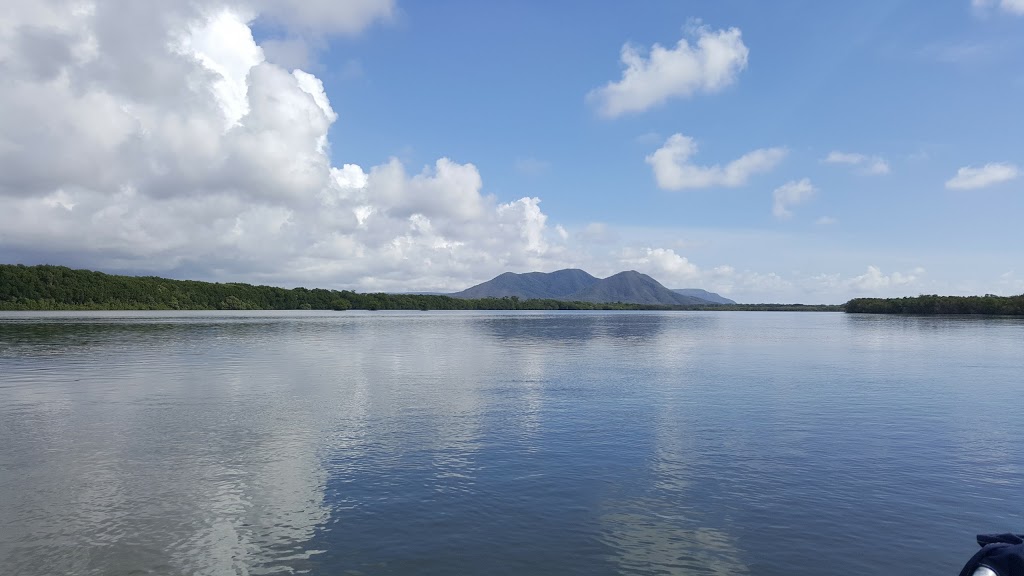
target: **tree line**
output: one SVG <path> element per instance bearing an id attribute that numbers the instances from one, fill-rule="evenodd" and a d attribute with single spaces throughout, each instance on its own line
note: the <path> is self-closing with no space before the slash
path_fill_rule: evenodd
<path id="1" fill-rule="evenodd" d="M 855 298 L 846 303 L 845 310 L 849 313 L 941 315 L 1024 315 L 1024 295 L 1005 297 L 988 294 L 983 296 L 951 296 L 923 295 L 915 297 L 893 298 Z"/>
<path id="2" fill-rule="evenodd" d="M 169 279 L 150 276 L 142 277 L 115 275 L 86 270 L 76 270 L 61 266 L 0 265 L 0 310 L 359 310 L 670 310 L 684 307 L 656 306 L 622 303 L 570 302 L 546 299 L 521 300 L 517 297 L 464 299 L 441 295 L 374 293 L 358 293 L 354 291 L 298 288 L 293 289 L 240 283 L 218 283 Z"/>
<path id="3" fill-rule="evenodd" d="M 901 298 L 856 298 L 843 305 L 753 304 L 682 306 L 668 306 L 615 303 L 572 302 L 547 299 L 520 299 L 516 297 L 465 299 L 442 295 L 418 294 L 362 293 L 346 290 L 287 288 L 239 283 L 221 283 L 116 275 L 52 265 L 29 266 L 0 264 L 0 310 L 367 310 L 709 310 L 734 311 L 844 311 L 851 313 L 897 314 L 941 314 L 1024 315 L 1024 295 L 1005 297 L 992 295 L 963 297 L 930 295 Z"/>

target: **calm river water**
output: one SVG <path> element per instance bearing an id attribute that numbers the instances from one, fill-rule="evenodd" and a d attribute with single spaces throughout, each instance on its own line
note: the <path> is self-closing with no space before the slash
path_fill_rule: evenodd
<path id="1" fill-rule="evenodd" d="M 246 574 L 689 574 L 828 575 L 955 574 L 975 549 L 975 533 L 1024 530 L 1024 321 L 1011 319 L 882 317 L 823 313 L 534 313 L 382 312 L 136 313 L 0 313 L 0 573 L 13 575 Z"/>

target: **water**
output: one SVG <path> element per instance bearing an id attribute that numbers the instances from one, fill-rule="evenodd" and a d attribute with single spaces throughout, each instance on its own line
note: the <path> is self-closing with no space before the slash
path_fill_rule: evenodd
<path id="1" fill-rule="evenodd" d="M 7 574 L 749 574 L 955 574 L 975 549 L 977 532 L 1024 531 L 1024 401 L 1024 321 L 1010 319 L 878 317 L 820 313 L 461 313 L 457 312 L 225 313 L 0 314 L 0 573 Z"/>

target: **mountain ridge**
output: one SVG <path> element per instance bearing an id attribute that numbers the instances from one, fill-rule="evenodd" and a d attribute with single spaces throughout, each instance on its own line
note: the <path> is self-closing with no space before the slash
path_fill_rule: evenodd
<path id="1" fill-rule="evenodd" d="M 551 273 L 533 272 L 518 274 L 507 271 L 486 282 L 451 295 L 460 298 L 478 298 L 515 296 L 521 299 L 549 299 L 564 300 L 566 296 L 586 289 L 599 279 L 580 269 L 563 269 Z"/>
<path id="2" fill-rule="evenodd" d="M 517 297 L 521 299 L 547 299 L 601 303 L 619 302 L 636 304 L 678 306 L 695 306 L 714 305 L 733 302 L 718 295 L 698 289 L 670 290 L 653 278 L 634 270 L 625 271 L 600 279 L 580 269 L 564 269 L 549 273 L 537 272 L 519 273 L 505 272 L 492 279 L 450 295 L 457 298 L 486 298 Z M 699 293 L 706 294 L 708 297 L 699 297 Z"/>
<path id="3" fill-rule="evenodd" d="M 682 289 L 672 289 L 673 292 L 702 299 L 714 303 L 726 305 L 734 305 L 738 303 L 731 299 L 722 296 L 716 293 L 701 289 L 693 288 L 684 288 Z"/>

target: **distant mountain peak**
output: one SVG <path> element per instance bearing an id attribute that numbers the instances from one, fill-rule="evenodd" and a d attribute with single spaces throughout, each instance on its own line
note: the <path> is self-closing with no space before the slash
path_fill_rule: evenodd
<path id="1" fill-rule="evenodd" d="M 550 299 L 566 301 L 615 302 L 672 306 L 698 306 L 719 303 L 712 300 L 667 289 L 652 277 L 635 270 L 622 271 L 601 280 L 580 269 L 564 269 L 549 273 L 537 272 L 519 273 L 505 272 L 488 281 L 451 295 L 462 298 L 515 297 L 523 299 Z"/>
<path id="2" fill-rule="evenodd" d="M 733 300 L 720 296 L 719 294 L 701 289 L 693 288 L 688 288 L 684 289 L 673 289 L 674 292 L 684 295 L 703 299 L 713 303 L 727 305 L 731 305 L 738 304 Z"/>

